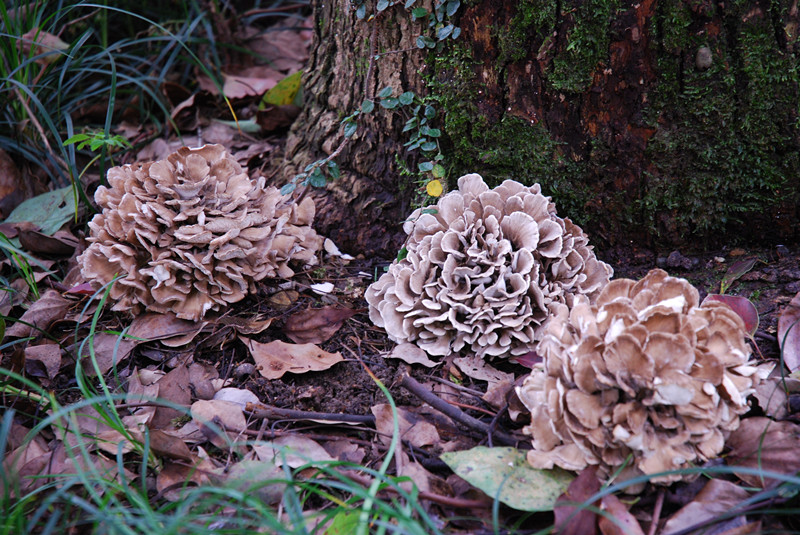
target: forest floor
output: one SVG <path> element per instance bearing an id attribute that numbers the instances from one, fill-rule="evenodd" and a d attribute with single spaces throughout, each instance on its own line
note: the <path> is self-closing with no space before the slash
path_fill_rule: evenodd
<path id="1" fill-rule="evenodd" d="M 477 370 L 455 354 L 430 365 L 410 362 L 369 318 L 363 293 L 393 259 L 320 253 L 320 263 L 288 280 L 265 281 L 256 293 L 199 323 L 156 314 L 131 315 L 102 308 L 76 268 L 76 256 L 85 246 L 84 225 L 74 225 L 70 214 L 65 225 L 75 233 L 55 244 L 19 225 L 1 229 L 11 239 L 19 233 L 22 248 L 47 268 L 31 267 L 27 281 L 11 258 L 3 262 L 9 290 L 0 301 L 6 343 L 0 349 L 3 415 L 0 425 L 0 451 L 23 496 L 34 496 L 38 489 L 73 471 L 78 461 L 67 456 L 77 437 L 91 441 L 80 453 L 81 466 L 106 467 L 124 481 L 139 481 L 151 502 L 180 503 L 187 487 L 234 483 L 249 469 L 256 480 L 280 459 L 295 470 L 306 462 L 351 462 L 348 485 L 371 487 L 371 477 L 383 477 L 380 466 L 389 457 L 389 474 L 411 478 L 419 493 L 410 502 L 421 502 L 432 524 L 447 533 L 480 533 L 509 532 L 531 533 L 559 523 L 566 533 L 619 533 L 594 511 L 587 520 L 567 505 L 532 507 L 533 516 L 502 504 L 493 518 L 494 499 L 457 475 L 441 455 L 474 450 L 477 446 L 530 448 L 530 438 L 521 431 L 530 419 L 512 389 L 530 371 L 525 365 L 499 361 L 494 371 Z M 621 277 L 638 279 L 657 266 L 692 283 L 701 295 L 723 293 L 749 298 L 758 310 L 759 324 L 751 342 L 757 359 L 781 361 L 777 320 L 800 290 L 800 250 L 796 245 L 707 251 L 653 251 L 630 244 L 596 252 Z M 788 504 L 792 498 L 754 480 L 728 472 L 668 487 L 647 486 L 637 497 L 601 503 L 635 535 L 656 526 L 680 534 L 710 521 L 722 532 L 739 534 L 800 528 L 792 518 L 752 512 L 753 503 L 764 509 Z M 172 117 L 190 137 L 159 139 L 126 158 L 129 162 L 161 159 L 184 144 L 222 143 L 252 176 L 273 174 L 290 120 L 283 105 L 256 112 L 259 136 L 245 135 L 233 125 L 207 119 L 227 111 L 212 84 L 199 93 L 177 90 Z M 758 392 L 745 419 L 773 418 L 779 434 L 770 436 L 756 466 L 790 476 L 800 470 L 796 452 L 800 445 L 800 393 L 784 389 L 783 397 Z M 276 59 L 284 59 L 284 71 L 256 68 L 240 73 L 243 83 L 225 85 L 226 96 L 253 112 L 265 87 L 254 88 L 255 82 L 275 81 L 302 66 L 309 37 L 303 32 L 268 34 Z M 334 497 L 347 513 L 353 506 L 334 486 L 303 501 L 303 513 L 329 510 Z M 567 491 L 567 502 L 583 502 L 600 490 L 579 477 Z M 146 125 L 121 124 L 114 130 L 131 139 L 149 139 L 153 133 Z M 148 442 L 153 459 L 137 458 L 130 441 Z M 276 453 L 280 447 L 302 452 L 303 462 L 295 463 Z M 405 492 L 399 483 L 386 484 L 380 498 Z M 762 428 L 743 434 L 747 442 L 763 440 Z M 267 494 L 263 500 L 280 510 L 282 496 Z M 401 440 L 395 451 L 392 440 L 395 423 Z M 294 473 L 301 486 L 309 472 Z M 63 423 L 54 407 L 66 407 Z M 536 491 L 531 484 L 519 494 Z"/>

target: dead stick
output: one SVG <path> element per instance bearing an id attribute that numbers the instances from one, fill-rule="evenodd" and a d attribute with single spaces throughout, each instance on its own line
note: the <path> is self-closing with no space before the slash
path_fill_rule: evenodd
<path id="1" fill-rule="evenodd" d="M 495 439 L 499 442 L 507 445 L 516 446 L 518 442 L 515 438 L 502 432 L 494 431 L 490 428 L 490 425 L 468 415 L 462 411 L 438 397 L 406 373 L 401 380 L 401 386 L 415 395 L 423 401 L 452 419 L 457 422 L 477 430 L 487 433 L 491 433 Z"/>
<path id="2" fill-rule="evenodd" d="M 371 415 L 360 415 L 329 413 L 315 412 L 285 409 L 265 405 L 258 403 L 248 403 L 245 409 L 257 418 L 297 420 L 311 420 L 327 422 L 336 422 L 359 423 L 375 425 L 375 417 Z"/>
<path id="3" fill-rule="evenodd" d="M 648 531 L 648 535 L 655 535 L 657 530 L 660 517 L 665 497 L 665 489 L 661 488 L 657 497 L 652 516 L 652 521 Z"/>

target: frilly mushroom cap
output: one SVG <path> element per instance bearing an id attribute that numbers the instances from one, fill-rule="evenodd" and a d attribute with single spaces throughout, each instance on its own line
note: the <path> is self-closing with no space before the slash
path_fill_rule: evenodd
<path id="1" fill-rule="evenodd" d="M 264 177 L 253 181 L 221 145 L 206 145 L 197 149 L 182 148 L 160 161 L 111 168 L 108 173 L 109 187 L 99 186 L 94 199 L 103 210 L 90 221 L 89 246 L 78 259 L 85 278 L 105 285 L 121 275 L 111 288 L 110 297 L 116 301 L 113 310 L 173 312 L 180 318 L 198 320 L 208 312 L 243 299 L 247 293 L 255 291 L 255 283 L 267 277 L 291 277 L 294 272 L 288 263 L 313 264 L 322 241 L 311 227 L 314 215 L 314 202 L 308 197 L 300 205 L 284 199 L 275 187 L 264 187 Z"/>
<path id="2" fill-rule="evenodd" d="M 509 179 L 491 191 L 478 174 L 469 174 L 458 179 L 458 189 L 442 197 L 435 206 L 416 210 L 405 224 L 407 257 L 391 265 L 386 273 L 366 290 L 370 318 L 377 326 L 384 327 L 392 341 L 415 343 L 429 354 L 441 356 L 467 348 L 479 356 L 514 356 L 526 353 L 539 338 L 551 303 L 562 303 L 570 307 L 576 295 L 585 295 L 591 299 L 607 284 L 612 272 L 610 266 L 596 259 L 586 235 L 568 219 L 559 218 L 549 197 L 542 196 L 539 184 L 528 187 Z"/>
<path id="3" fill-rule="evenodd" d="M 744 322 L 730 307 L 716 301 L 699 305 L 698 291 L 684 279 L 671 277 L 661 270 L 653 270 L 640 282 L 624 279 L 612 280 L 601 292 L 593 306 L 580 295 L 571 310 L 558 303 L 538 350 L 544 360 L 518 388 L 519 397 L 531 412 L 531 424 L 524 430 L 533 437 L 533 449 L 527 459 L 536 468 L 558 466 L 576 471 L 590 465 L 599 465 L 601 475 L 608 475 L 625 465 L 624 474 L 629 477 L 680 469 L 715 457 L 722 451 L 726 437 L 739 426 L 739 416 L 748 410 L 746 398 L 769 372 L 771 365 L 755 366 L 746 340 Z M 665 484 L 694 477 L 677 474 L 653 477 L 653 482 Z"/>

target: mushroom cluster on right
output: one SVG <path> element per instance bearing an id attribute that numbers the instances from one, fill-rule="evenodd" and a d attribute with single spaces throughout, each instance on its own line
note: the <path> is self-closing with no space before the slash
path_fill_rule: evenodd
<path id="1" fill-rule="evenodd" d="M 687 468 L 720 455 L 730 432 L 739 426 L 739 416 L 748 411 L 747 397 L 770 372 L 772 365 L 758 365 L 752 359 L 742 319 L 728 306 L 718 302 L 699 303 L 699 292 L 689 282 L 656 269 L 639 281 L 615 279 L 604 288 L 593 305 L 584 296 L 577 296 L 573 308 L 555 302 L 551 309 L 553 315 L 538 349 L 544 361 L 530 373 L 517 393 L 531 412 L 532 422 L 525 430 L 532 436 L 533 448 L 528 454 L 528 461 L 536 468 L 560 467 L 574 471 L 597 464 L 601 475 L 609 476 L 620 469 L 623 478 Z M 677 473 L 652 477 L 652 482 L 666 484 L 694 476 Z"/>

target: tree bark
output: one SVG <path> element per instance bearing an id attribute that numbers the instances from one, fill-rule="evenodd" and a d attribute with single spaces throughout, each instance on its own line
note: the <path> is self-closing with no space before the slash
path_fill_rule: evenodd
<path id="1" fill-rule="evenodd" d="M 800 204 L 800 78 L 797 51 L 800 22 L 797 0 L 680 0 L 672 2 L 653 0 L 486 0 L 462 4 L 458 21 L 463 32 L 455 43 L 425 57 L 414 47 L 414 39 L 424 31 L 397 5 L 378 16 L 375 25 L 357 20 L 350 0 L 333 0 L 315 5 L 315 44 L 306 79 L 306 106 L 287 144 L 285 180 L 309 163 L 332 152 L 342 139 L 339 121 L 358 107 L 363 98 L 388 85 L 401 92 L 430 93 L 443 105 L 441 125 L 449 142 L 445 153 L 450 182 L 465 172 L 478 172 L 495 184 L 509 177 L 528 184 L 538 181 L 555 202 L 561 215 L 573 218 L 602 246 L 633 241 L 659 246 L 711 245 L 746 240 L 759 242 L 798 241 Z M 401 115 L 381 111 L 362 117 L 358 133 L 337 159 L 344 177 L 316 195 L 321 230 L 352 251 L 390 255 L 402 244 L 401 222 L 408 215 L 413 186 L 401 180 L 395 156 L 406 162 Z M 412 49 L 406 52 L 381 56 L 365 84 L 372 29 L 376 29 L 376 51 Z"/>

